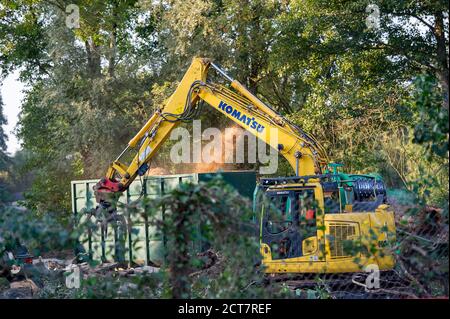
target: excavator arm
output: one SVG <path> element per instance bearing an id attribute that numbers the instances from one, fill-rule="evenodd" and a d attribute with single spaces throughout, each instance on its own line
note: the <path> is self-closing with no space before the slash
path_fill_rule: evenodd
<path id="1" fill-rule="evenodd" d="M 125 191 L 134 179 L 139 175 L 143 175 L 148 170 L 150 162 L 171 132 L 179 123 L 193 120 L 200 112 L 199 102 L 203 101 L 281 153 L 287 159 L 297 175 L 311 175 L 320 174 L 327 168 L 328 158 L 322 146 L 313 138 L 304 132 L 261 101 L 237 81 L 232 79 L 209 59 L 201 58 L 194 58 L 189 68 L 175 91 L 170 97 L 163 108 L 156 111 L 143 127 L 129 142 L 126 148 L 110 165 L 105 176 L 94 187 L 97 203 L 107 203 L 111 195 Z M 208 70 L 212 67 L 230 82 L 231 90 L 222 85 L 207 82 Z M 125 164 L 121 161 L 125 154 L 133 150 L 137 153 L 129 164 Z M 277 134 L 277 138 L 271 138 L 273 134 Z"/>

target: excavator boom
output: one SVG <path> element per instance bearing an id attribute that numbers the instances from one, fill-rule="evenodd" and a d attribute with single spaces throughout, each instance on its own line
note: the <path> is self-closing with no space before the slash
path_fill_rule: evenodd
<path id="1" fill-rule="evenodd" d="M 126 148 L 115 161 L 111 163 L 105 177 L 101 179 L 95 188 L 97 201 L 101 203 L 110 198 L 109 194 L 123 192 L 138 175 L 142 175 L 148 170 L 150 162 L 169 135 L 172 130 L 182 121 L 189 121 L 199 115 L 198 102 L 203 101 L 281 153 L 288 161 L 297 175 L 305 175 L 320 174 L 327 168 L 328 158 L 322 146 L 310 136 L 292 124 L 246 89 L 243 85 L 229 76 L 222 70 L 208 59 L 202 58 L 194 58 L 192 63 L 174 92 L 161 110 L 156 111 L 140 130 L 129 142 Z M 207 82 L 207 76 L 208 72 L 211 67 L 228 80 L 233 91 L 223 85 Z M 125 164 L 121 162 L 122 155 L 134 148 L 137 152 L 130 164 Z"/>

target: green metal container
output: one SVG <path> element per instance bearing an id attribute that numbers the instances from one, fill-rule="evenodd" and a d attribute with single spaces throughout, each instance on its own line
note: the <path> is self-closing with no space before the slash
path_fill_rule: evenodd
<path id="1" fill-rule="evenodd" d="M 122 216 L 124 227 L 107 227 L 106 235 L 99 229 L 80 236 L 84 251 L 88 253 L 90 258 L 97 261 L 127 261 L 132 263 L 149 265 L 154 264 L 159 265 L 163 262 L 164 254 L 164 238 L 141 216 L 129 216 L 119 209 L 118 213 Z M 119 202 L 126 204 L 138 199 L 141 194 L 148 198 L 158 198 L 174 189 L 181 183 L 188 182 L 197 183 L 201 181 L 208 181 L 219 173 L 193 173 L 191 174 L 184 174 L 161 176 L 146 176 L 142 180 L 136 179 L 120 197 Z M 84 209 L 89 210 L 96 207 L 93 187 L 99 179 L 71 181 L 72 208 L 73 214 L 80 214 Z M 251 199 L 256 185 L 256 173 L 252 171 L 235 171 L 233 172 L 220 172 L 223 180 L 232 186 L 242 195 Z M 199 250 L 198 243 L 193 243 L 193 250 Z M 163 218 L 164 212 L 160 211 L 156 217 Z M 84 214 L 82 218 L 88 218 Z M 126 231 L 127 227 L 130 231 Z"/>

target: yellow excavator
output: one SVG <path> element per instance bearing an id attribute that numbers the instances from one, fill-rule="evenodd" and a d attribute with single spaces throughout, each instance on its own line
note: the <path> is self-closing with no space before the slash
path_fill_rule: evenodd
<path id="1" fill-rule="evenodd" d="M 111 209 L 118 194 L 126 190 L 134 179 L 145 174 L 151 161 L 172 131 L 178 124 L 192 120 L 200 114 L 203 102 L 271 146 L 284 156 L 295 172 L 295 176 L 261 179 L 255 191 L 254 200 L 254 212 L 259 224 L 262 261 L 266 273 L 339 273 L 360 272 L 370 265 L 380 270 L 388 270 L 394 268 L 394 259 L 389 246 L 395 239 L 395 227 L 394 214 L 386 203 L 386 189 L 380 177 L 375 175 L 343 174 L 339 164 L 331 163 L 323 147 L 311 136 L 264 103 L 237 81 L 233 79 L 208 58 L 194 58 L 183 78 L 162 109 L 157 110 L 141 129 L 129 142 L 126 148 L 110 165 L 105 176 L 94 187 L 95 194 L 99 209 Z M 229 82 L 229 87 L 208 81 L 207 72 L 212 69 Z M 122 162 L 128 152 L 136 152 L 134 158 L 127 164 Z"/>

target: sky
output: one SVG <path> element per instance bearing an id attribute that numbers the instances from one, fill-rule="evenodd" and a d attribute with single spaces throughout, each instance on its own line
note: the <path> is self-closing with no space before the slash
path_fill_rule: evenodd
<path id="1" fill-rule="evenodd" d="M 24 96 L 23 91 L 25 87 L 18 79 L 19 75 L 19 70 L 5 77 L 0 88 L 1 95 L 3 100 L 3 112 L 8 122 L 7 126 L 3 126 L 8 137 L 7 146 L 7 152 L 12 156 L 16 151 L 20 149 L 20 144 L 17 138 L 14 133 L 14 129 L 17 123 L 20 110 L 21 103 Z"/>

